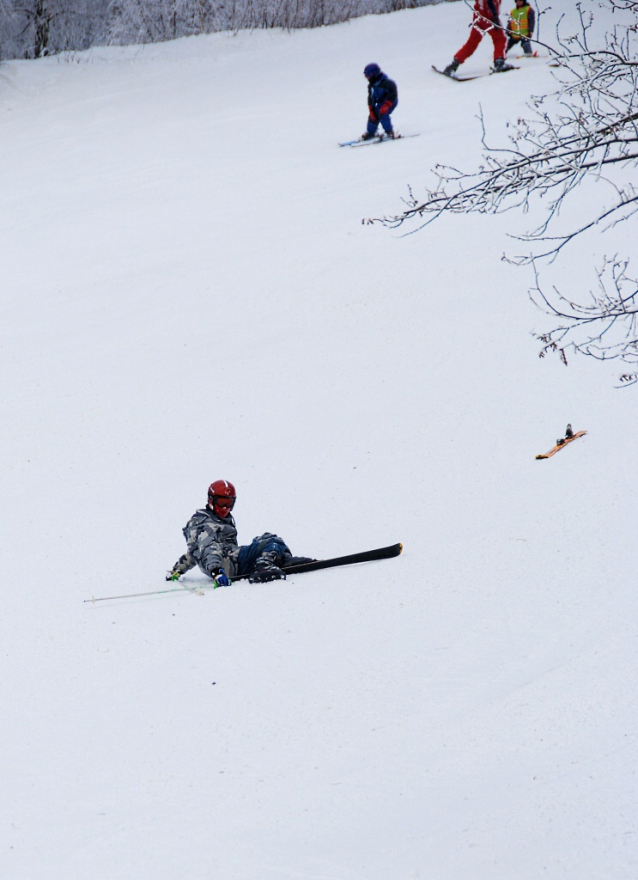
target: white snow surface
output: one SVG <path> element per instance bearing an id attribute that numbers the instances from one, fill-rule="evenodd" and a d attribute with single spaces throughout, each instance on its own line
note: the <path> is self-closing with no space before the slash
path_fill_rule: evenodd
<path id="1" fill-rule="evenodd" d="M 637 819 L 635 391 L 614 389 L 618 366 L 539 357 L 532 333 L 552 323 L 528 301 L 529 273 L 499 260 L 540 213 L 444 218 L 413 236 L 360 221 L 401 210 L 409 185 L 422 192 L 437 161 L 475 168 L 481 157 L 479 104 L 496 142 L 532 95 L 554 90 L 553 72 L 539 60 L 514 73 L 458 85 L 434 75 L 466 38 L 469 13 L 464 4 L 444 4 L 307 32 L 218 34 L 147 47 L 116 48 L 0 67 L 0 152 L 2 335 L 2 610 L 0 876 L 6 880 L 570 880 L 630 880 L 638 872 Z M 184 550 L 181 529 L 216 478 L 231 479 L 239 490 L 235 513 L 242 543 L 267 530 L 282 534 L 294 552 L 326 558 L 403 541 L 403 555 L 393 560 L 291 577 L 282 582 L 91 603 L 89 598 L 166 589 L 164 574 Z M 375 60 L 399 83 L 396 129 L 420 137 L 362 149 L 339 149 L 336 142 L 360 135 L 366 119 L 364 65 Z M 566 285 L 593 256 L 578 242 L 552 280 Z M 569 423 L 589 433 L 549 461 L 537 461 Z M 485 42 L 464 69 L 487 71 L 492 47 Z M 184 586 L 211 583 L 193 571 Z"/>

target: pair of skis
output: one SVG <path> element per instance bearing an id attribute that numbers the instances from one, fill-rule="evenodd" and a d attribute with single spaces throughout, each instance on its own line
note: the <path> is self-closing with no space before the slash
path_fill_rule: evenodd
<path id="1" fill-rule="evenodd" d="M 339 143 L 339 147 L 357 147 L 366 146 L 404 139 L 419 136 L 418 134 L 411 134 L 405 135 L 396 133 L 393 137 L 389 137 L 384 134 L 376 136 L 372 138 L 366 139 L 359 138 Z"/>
<path id="2" fill-rule="evenodd" d="M 335 567 L 392 558 L 399 556 L 403 548 L 401 542 L 388 546 L 345 556 L 313 561 L 284 567 L 283 571 L 287 574 L 297 574 Z M 87 599 L 83 601 L 93 603 L 101 601 L 143 597 L 178 592 L 204 592 L 200 589 L 183 586 L 177 586 L 168 589 L 139 593 Z M 232 580 L 237 581 L 248 579 L 249 575 L 240 575 Z"/>
<path id="3" fill-rule="evenodd" d="M 568 424 L 566 430 L 564 438 L 559 438 L 556 443 L 547 453 L 536 455 L 536 459 L 539 460 L 550 458 L 567 445 L 577 439 L 585 435 L 588 431 L 582 430 L 577 432 L 573 432 L 571 424 Z"/>
<path id="4" fill-rule="evenodd" d="M 438 69 L 435 65 L 432 65 L 432 70 L 437 73 L 444 76 L 449 79 L 459 82 L 466 82 L 498 72 L 492 68 L 488 74 L 477 74 L 465 76 L 458 76 L 454 74 L 447 74 L 442 70 Z M 514 65 L 507 65 L 501 72 L 507 72 L 520 69 L 520 68 Z"/>

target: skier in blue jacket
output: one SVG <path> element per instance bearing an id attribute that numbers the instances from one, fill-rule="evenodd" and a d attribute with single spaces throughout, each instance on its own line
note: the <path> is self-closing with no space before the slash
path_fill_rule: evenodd
<path id="1" fill-rule="evenodd" d="M 369 115 L 366 132 L 362 135 L 361 140 L 369 140 L 375 137 L 379 124 L 382 126 L 385 136 L 389 138 L 395 137 L 390 116 L 398 104 L 398 91 L 396 83 L 387 76 L 376 63 L 369 63 L 364 70 L 364 75 L 368 81 L 368 101 Z"/>

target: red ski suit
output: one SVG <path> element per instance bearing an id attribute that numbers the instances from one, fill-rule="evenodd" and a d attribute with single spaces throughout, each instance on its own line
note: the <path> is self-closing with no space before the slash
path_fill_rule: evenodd
<path id="1" fill-rule="evenodd" d="M 499 17 L 501 0 L 475 0 L 474 7 L 474 14 L 469 38 L 462 48 L 454 55 L 455 59 L 461 64 L 475 52 L 485 33 L 489 33 L 492 39 L 494 47 L 494 60 L 505 57 L 506 36 L 505 31 L 501 28 Z"/>

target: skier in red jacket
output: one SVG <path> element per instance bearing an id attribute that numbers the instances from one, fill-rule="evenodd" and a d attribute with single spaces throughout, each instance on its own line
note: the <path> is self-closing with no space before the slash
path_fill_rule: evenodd
<path id="1" fill-rule="evenodd" d="M 461 64 L 465 62 L 475 51 L 485 34 L 489 33 L 493 42 L 494 50 L 494 72 L 502 72 L 513 68 L 505 63 L 506 33 L 501 25 L 499 16 L 501 0 L 475 0 L 470 35 L 467 41 L 455 55 L 452 61 L 442 72 L 451 77 Z"/>

